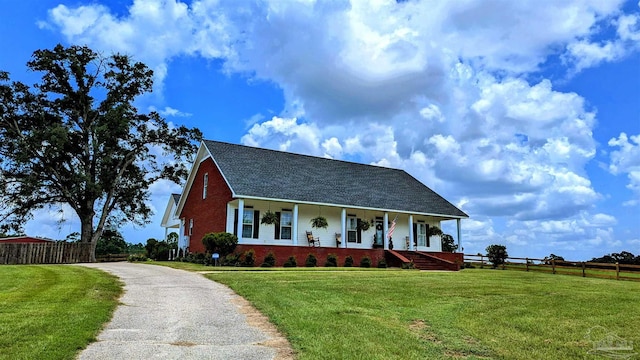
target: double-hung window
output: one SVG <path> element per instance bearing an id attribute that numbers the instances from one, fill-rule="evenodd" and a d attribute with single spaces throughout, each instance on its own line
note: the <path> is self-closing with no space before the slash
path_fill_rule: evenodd
<path id="1" fill-rule="evenodd" d="M 257 224 L 254 224 L 254 210 L 245 208 L 243 212 L 242 227 L 242 238 L 252 238 L 254 233 L 253 231 L 254 227 Z"/>
<path id="2" fill-rule="evenodd" d="M 280 229 L 280 239 L 287 240 L 292 240 L 292 221 L 293 217 L 291 211 L 283 209 L 280 215 L 280 219 L 279 223 Z"/>
<path id="3" fill-rule="evenodd" d="M 354 216 L 348 216 L 347 219 L 347 242 L 352 243 L 356 243 L 357 241 L 357 218 Z"/>
<path id="4" fill-rule="evenodd" d="M 424 222 L 419 222 L 416 227 L 417 233 L 416 232 L 417 240 L 417 245 L 420 246 L 424 247 L 428 246 L 427 241 L 427 224 L 423 223 Z"/>

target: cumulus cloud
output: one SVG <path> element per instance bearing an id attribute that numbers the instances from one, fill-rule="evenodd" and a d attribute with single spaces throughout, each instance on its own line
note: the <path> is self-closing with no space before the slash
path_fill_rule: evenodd
<path id="1" fill-rule="evenodd" d="M 635 197 L 624 204 L 627 205 L 635 205 L 640 204 L 640 134 L 629 136 L 623 132 L 616 138 L 609 139 L 608 146 L 618 149 L 610 152 L 610 159 L 609 170 L 613 175 L 623 174 L 627 174 L 629 181 L 627 188 L 631 190 Z"/>
<path id="2" fill-rule="evenodd" d="M 159 113 L 160 115 L 170 117 L 191 117 L 193 114 L 181 111 L 167 106 L 163 109 L 158 109 L 153 106 L 149 106 L 149 111 L 154 111 Z"/>
<path id="3" fill-rule="evenodd" d="M 577 246 L 572 240 L 581 236 L 593 244 L 612 239 L 613 216 L 590 212 L 601 196 L 593 187 L 584 167 L 597 153 L 593 133 L 597 115 L 579 94 L 556 91 L 549 79 L 529 80 L 551 56 L 561 56 L 569 76 L 586 68 L 621 59 L 637 49 L 640 37 L 639 14 L 622 14 L 622 1 L 581 0 L 544 3 L 517 1 L 369 1 L 318 2 L 308 1 L 264 1 L 256 3 L 204 0 L 185 3 L 175 0 L 135 0 L 124 16 L 114 16 L 106 6 L 56 7 L 49 12 L 48 26 L 59 29 L 70 41 L 85 43 L 101 49 L 130 53 L 154 67 L 160 81 L 169 70 L 172 57 L 195 56 L 221 60 L 224 71 L 274 83 L 284 94 L 283 112 L 269 119 L 258 113 L 247 122 L 247 131 L 240 141 L 245 144 L 407 169 L 412 174 L 471 214 L 474 219 L 465 222 L 465 236 L 472 246 L 491 238 L 518 246 L 532 245 L 537 231 L 544 231 L 550 243 Z M 640 173 L 627 157 L 638 152 L 638 138 L 622 136 L 608 144 L 619 149 L 611 153 L 610 172 L 628 174 L 630 190 L 640 193 Z M 510 219 L 505 227 L 490 217 Z"/>

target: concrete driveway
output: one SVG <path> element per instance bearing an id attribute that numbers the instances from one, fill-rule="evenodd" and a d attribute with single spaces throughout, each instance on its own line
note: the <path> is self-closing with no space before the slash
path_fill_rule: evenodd
<path id="1" fill-rule="evenodd" d="M 85 266 L 100 269 L 118 276 L 125 284 L 121 304 L 116 310 L 112 319 L 98 336 L 98 341 L 89 345 L 80 355 L 80 359 L 269 359 L 294 359 L 287 341 L 277 333 L 271 324 L 245 301 L 225 286 L 206 279 L 200 274 L 158 266 L 119 262 L 109 263 L 81 264 Z"/>

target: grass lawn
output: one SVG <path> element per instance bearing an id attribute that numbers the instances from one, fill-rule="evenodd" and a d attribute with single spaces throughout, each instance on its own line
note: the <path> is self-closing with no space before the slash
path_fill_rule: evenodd
<path id="1" fill-rule="evenodd" d="M 300 359 L 559 359 L 585 358 L 593 347 L 591 340 L 599 340 L 610 332 L 636 344 L 635 352 L 640 352 L 640 303 L 638 299 L 640 283 L 514 271 L 469 269 L 458 272 L 380 271 L 308 271 L 223 271 L 205 275 L 210 279 L 226 284 L 255 305 L 285 334 L 299 354 Z M 214 270 L 210 267 L 195 266 L 190 270 Z M 592 338 L 586 337 L 591 328 Z"/>
<path id="2" fill-rule="evenodd" d="M 1 265 L 0 270 L 0 359 L 73 359 L 79 351 L 93 341 L 104 323 L 108 321 L 117 304 L 121 289 L 121 284 L 117 278 L 97 270 L 78 266 L 52 265 Z"/>

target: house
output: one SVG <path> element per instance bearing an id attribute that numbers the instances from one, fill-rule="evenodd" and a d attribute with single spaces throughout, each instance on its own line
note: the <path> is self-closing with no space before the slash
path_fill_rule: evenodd
<path id="1" fill-rule="evenodd" d="M 28 243 L 53 243 L 56 241 L 52 240 L 43 238 L 26 236 L 14 236 L 16 237 L 12 237 L 0 238 L 0 244 L 15 243 L 23 244 Z"/>
<path id="2" fill-rule="evenodd" d="M 180 194 L 171 194 L 168 203 L 161 221 L 161 227 L 165 227 L 165 232 L 164 241 L 167 241 L 168 237 L 169 229 L 178 229 L 178 234 L 182 233 L 180 229 L 181 222 L 176 213 L 177 206 L 179 202 L 180 198 Z M 179 236 L 178 244 L 178 248 L 184 250 L 188 247 L 187 238 L 184 236 Z"/>
<path id="3" fill-rule="evenodd" d="M 450 261 L 452 254 L 442 254 L 440 236 L 428 236 L 430 227 L 440 227 L 442 221 L 456 220 L 458 241 L 460 243 L 460 220 L 469 216 L 407 173 L 402 170 L 213 141 L 204 141 L 200 146 L 182 194 L 171 198 L 163 223 L 166 227 L 177 226 L 168 219 L 174 215 L 179 223 L 180 243 L 190 252 L 204 252 L 202 237 L 209 232 L 228 232 L 238 235 L 240 248 L 254 248 L 258 259 L 260 251 L 284 249 L 292 253 L 309 251 L 309 245 L 319 246 L 314 250 L 322 254 L 327 251 L 339 254 L 360 250 L 368 256 L 388 257 L 388 253 L 406 263 L 416 253 L 428 254 Z M 329 225 L 325 228 L 311 228 L 311 220 L 319 216 L 325 217 Z M 274 213 L 279 221 L 275 224 L 262 224 L 261 219 L 266 212 Z M 308 242 L 307 231 L 320 241 L 312 243 Z"/>

